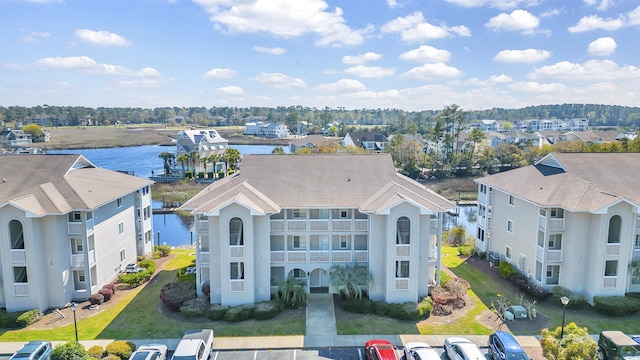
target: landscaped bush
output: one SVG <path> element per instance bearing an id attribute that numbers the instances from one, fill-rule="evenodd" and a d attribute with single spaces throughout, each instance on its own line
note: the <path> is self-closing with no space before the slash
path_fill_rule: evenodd
<path id="1" fill-rule="evenodd" d="M 25 312 L 18 316 L 16 320 L 17 325 L 21 327 L 26 327 L 36 322 L 41 319 L 42 315 L 39 309 L 34 309 Z"/>
<path id="2" fill-rule="evenodd" d="M 109 355 L 115 355 L 122 359 L 128 359 L 137 346 L 131 342 L 122 340 L 118 340 L 111 343 L 106 346 L 106 353 Z"/>
<path id="3" fill-rule="evenodd" d="M 281 302 L 275 301 L 266 301 L 262 302 L 256 303 L 253 313 L 254 318 L 257 320 L 268 320 L 273 318 L 282 312 L 283 307 Z"/>
<path id="4" fill-rule="evenodd" d="M 445 286 L 452 278 L 449 274 L 442 270 L 440 272 L 440 284 L 441 286 Z"/>
<path id="5" fill-rule="evenodd" d="M 390 304 L 389 312 L 388 316 L 393 319 L 409 321 L 417 321 L 421 319 L 421 316 L 418 312 L 416 304 L 411 302 L 406 302 L 404 303 L 398 303 Z"/>
<path id="6" fill-rule="evenodd" d="M 104 348 L 103 347 L 98 345 L 95 345 L 90 348 L 87 351 L 90 357 L 91 356 L 93 358 L 100 359 L 102 358 L 105 352 Z"/>
<path id="7" fill-rule="evenodd" d="M 180 308 L 180 312 L 184 315 L 188 317 L 197 317 L 201 316 L 205 314 L 209 308 L 209 303 L 208 299 L 204 298 L 196 298 L 194 299 L 186 300 Z"/>
<path id="8" fill-rule="evenodd" d="M 238 322 L 248 320 L 253 317 L 253 309 L 254 311 L 253 305 L 247 304 L 245 305 L 241 305 L 234 307 L 228 309 L 224 316 L 224 320 L 228 322 Z"/>
<path id="9" fill-rule="evenodd" d="M 80 344 L 74 341 L 69 341 L 69 342 L 56 346 L 51 353 L 50 360 L 89 360 L 90 357 L 83 345 Z"/>
<path id="10" fill-rule="evenodd" d="M 113 291 L 107 288 L 104 288 L 98 291 L 99 294 L 103 295 L 104 300 L 105 302 L 109 301 L 112 297 L 113 293 Z"/>
<path id="11" fill-rule="evenodd" d="M 21 314 L 18 312 L 6 312 L 6 310 L 2 309 L 0 309 L 0 328 L 4 328 L 5 329 L 18 327 L 17 320 L 17 319 Z"/>
<path id="12" fill-rule="evenodd" d="M 610 316 L 625 316 L 634 314 L 640 311 L 640 301 L 639 299 L 623 296 L 595 296 L 593 300 L 595 309 L 599 313 Z"/>
<path id="13" fill-rule="evenodd" d="M 185 178 L 189 179 L 193 178 L 193 172 L 191 171 L 186 171 L 185 174 Z"/>
<path id="14" fill-rule="evenodd" d="M 112 283 L 108 283 L 103 286 L 103 288 L 110 289 L 112 292 L 112 294 L 115 294 L 116 290 L 116 285 Z"/>
<path id="15" fill-rule="evenodd" d="M 163 255 L 164 254 L 160 251 L 154 251 L 153 254 L 153 258 L 156 259 L 160 259 Z"/>
<path id="16" fill-rule="evenodd" d="M 196 274 L 180 274 L 176 280 L 176 282 L 193 282 L 195 285 L 196 279 Z"/>
<path id="17" fill-rule="evenodd" d="M 458 254 L 464 256 L 473 256 L 475 253 L 475 244 L 473 243 L 466 243 L 458 247 Z"/>
<path id="18" fill-rule="evenodd" d="M 418 313 L 421 319 L 425 319 L 429 317 L 433 306 L 433 302 L 431 298 L 429 297 L 425 297 L 419 304 L 418 302 L 417 309 Z"/>
<path id="19" fill-rule="evenodd" d="M 161 252 L 163 257 L 164 257 L 168 256 L 171 252 L 171 247 L 167 245 L 159 245 L 161 246 L 156 246 L 154 247 L 154 251 L 159 251 Z"/>
<path id="20" fill-rule="evenodd" d="M 90 304 L 95 305 L 101 305 L 104 301 L 104 297 L 102 294 L 98 293 L 94 294 L 92 294 L 89 298 Z"/>
<path id="21" fill-rule="evenodd" d="M 172 282 L 167 284 L 166 284 L 161 288 L 160 295 L 161 300 L 171 311 L 178 311 L 185 301 L 197 298 L 195 283 L 187 282 Z"/>
<path id="22" fill-rule="evenodd" d="M 342 303 L 342 309 L 349 312 L 360 314 L 374 314 L 374 303 L 369 299 L 364 297 L 359 299 L 355 298 L 348 300 L 344 300 Z"/>
<path id="23" fill-rule="evenodd" d="M 100 360 L 125 360 L 127 359 L 122 359 L 118 356 L 113 354 L 108 354 L 101 358 L 103 359 Z"/>
<path id="24" fill-rule="evenodd" d="M 229 308 L 227 307 L 222 307 L 221 304 L 211 304 L 208 314 L 208 318 L 215 321 L 223 320 L 226 313 Z"/>
<path id="25" fill-rule="evenodd" d="M 146 270 L 136 273 L 123 273 L 119 275 L 120 282 L 134 287 L 148 281 L 155 272 L 156 268 L 156 264 L 154 260 L 147 259 L 140 262 L 140 267 Z"/>
<path id="26" fill-rule="evenodd" d="M 388 303 L 380 301 L 376 301 L 373 305 L 374 305 L 374 314 L 379 316 L 383 316 L 387 317 L 388 316 L 390 307 Z"/>
<path id="27" fill-rule="evenodd" d="M 146 271 L 148 271 L 152 274 L 154 274 L 156 269 L 156 262 L 153 260 L 149 259 L 145 259 L 145 260 L 140 261 L 139 266 L 146 269 Z"/>
<path id="28" fill-rule="evenodd" d="M 552 292 L 554 299 L 557 299 L 557 304 L 561 304 L 560 297 L 566 296 L 570 300 L 566 307 L 566 308 L 575 310 L 587 308 L 590 306 L 586 300 L 582 295 L 577 295 L 572 293 L 571 291 L 560 286 L 555 286 L 552 290 Z"/>
<path id="29" fill-rule="evenodd" d="M 501 276 L 505 279 L 510 279 L 512 275 L 518 274 L 517 268 L 516 270 L 511 263 L 505 261 L 501 261 L 499 265 L 499 272 Z"/>

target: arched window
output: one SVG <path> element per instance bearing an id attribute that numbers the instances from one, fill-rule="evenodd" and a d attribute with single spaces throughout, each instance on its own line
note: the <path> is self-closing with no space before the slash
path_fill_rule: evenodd
<path id="1" fill-rule="evenodd" d="M 230 220 L 229 225 L 229 244 L 232 246 L 237 246 L 244 245 L 243 236 L 243 221 L 239 218 L 235 217 Z"/>
<path id="2" fill-rule="evenodd" d="M 410 220 L 406 217 L 402 217 L 397 220 L 397 233 L 396 244 L 410 244 Z"/>
<path id="3" fill-rule="evenodd" d="M 608 236 L 608 243 L 613 244 L 621 243 L 620 242 L 621 222 L 621 218 L 619 215 L 615 215 L 610 219 L 609 223 Z"/>
<path id="4" fill-rule="evenodd" d="M 16 220 L 11 220 L 9 224 L 10 235 L 11 243 L 11 249 L 24 249 L 24 240 L 23 227 L 20 221 Z"/>

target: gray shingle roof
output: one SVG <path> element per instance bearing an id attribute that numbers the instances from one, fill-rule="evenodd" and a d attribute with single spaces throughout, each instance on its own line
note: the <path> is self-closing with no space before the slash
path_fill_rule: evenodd
<path id="1" fill-rule="evenodd" d="M 481 178 L 476 181 L 544 206 L 562 207 L 568 210 L 595 212 L 623 200 L 629 201 L 640 207 L 640 153 L 555 153 L 549 155 L 541 160 L 537 164 Z"/>
<path id="2" fill-rule="evenodd" d="M 417 182 L 396 173 L 391 156 L 387 154 L 320 154 L 316 155 L 246 155 L 243 160 L 241 173 L 212 184 L 187 202 L 181 207 L 199 213 L 207 213 L 220 208 L 234 199 L 245 204 L 249 200 L 256 206 L 255 210 L 265 213 L 277 212 L 284 208 L 358 208 L 362 211 L 378 212 L 399 203 L 409 201 L 429 211 L 439 212 L 454 208 L 454 204 Z"/>
<path id="3" fill-rule="evenodd" d="M 81 155 L 1 155 L 0 160 L 0 207 L 10 204 L 32 213 L 36 216 L 43 216 L 49 214 L 63 214 L 73 210 L 89 210 L 128 194 L 153 183 L 149 180 L 114 171 L 98 168 Z"/>

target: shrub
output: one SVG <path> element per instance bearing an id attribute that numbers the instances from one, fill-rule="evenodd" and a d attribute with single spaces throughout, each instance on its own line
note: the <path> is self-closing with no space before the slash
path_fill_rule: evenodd
<path id="1" fill-rule="evenodd" d="M 32 309 L 34 310 L 30 310 L 23 313 L 17 317 L 16 322 L 20 327 L 26 327 L 36 322 L 41 319 L 42 315 L 39 309 Z"/>
<path id="2" fill-rule="evenodd" d="M 56 346 L 51 353 L 50 360 L 89 360 L 90 357 L 84 346 L 74 341 L 69 341 L 69 342 Z"/>
<path id="3" fill-rule="evenodd" d="M 191 299 L 195 299 L 197 296 L 195 287 L 195 283 L 187 282 L 172 282 L 164 285 L 161 289 L 160 294 L 160 298 L 164 305 L 173 311 L 180 309 L 184 302 Z"/>
<path id="4" fill-rule="evenodd" d="M 253 305 L 245 304 L 247 305 L 241 305 L 234 307 L 228 309 L 224 316 L 224 320 L 228 322 L 238 322 L 248 320 L 253 317 L 253 309 L 254 311 Z"/>
<path id="5" fill-rule="evenodd" d="M 161 246 L 156 246 L 154 247 L 154 251 L 159 251 L 161 252 L 163 257 L 164 257 L 168 256 L 171 252 L 171 247 L 167 245 L 159 245 Z"/>
<path id="6" fill-rule="evenodd" d="M 342 309 L 349 312 L 360 314 L 374 314 L 374 303 L 370 299 L 366 298 L 354 298 L 352 299 L 343 301 L 342 305 Z"/>
<path id="7" fill-rule="evenodd" d="M 433 308 L 433 302 L 431 298 L 427 297 L 425 297 L 419 304 L 418 302 L 417 309 L 418 313 L 421 319 L 426 319 L 430 316 L 432 308 Z"/>
<path id="8" fill-rule="evenodd" d="M 150 259 L 140 261 L 140 267 L 145 270 L 137 273 L 123 273 L 119 275 L 120 282 L 134 287 L 139 285 L 149 280 L 154 273 L 156 269 L 156 262 Z"/>
<path id="9" fill-rule="evenodd" d="M 111 343 L 106 346 L 106 353 L 109 355 L 115 355 L 122 359 L 128 359 L 136 347 L 134 343 L 127 341 L 122 340 L 118 340 Z"/>
<path id="10" fill-rule="evenodd" d="M 441 286 L 445 286 L 452 278 L 449 274 L 442 270 L 440 272 L 440 284 Z"/>
<path id="11" fill-rule="evenodd" d="M 205 314 L 209 308 L 209 301 L 205 298 L 197 298 L 184 301 L 183 305 L 180 308 L 180 312 L 184 315 L 188 317 L 197 317 L 201 316 Z"/>
<path id="12" fill-rule="evenodd" d="M 153 254 L 153 258 L 156 259 L 160 259 L 163 255 L 164 254 L 160 251 L 154 251 Z"/>
<path id="13" fill-rule="evenodd" d="M 552 290 L 553 296 L 558 299 L 557 304 L 561 304 L 559 299 L 565 295 L 571 301 L 565 306 L 569 309 L 577 310 L 586 308 L 590 306 L 586 300 L 582 295 L 577 295 L 571 292 L 571 291 L 560 286 L 555 286 Z"/>
<path id="14" fill-rule="evenodd" d="M 176 282 L 191 282 L 195 284 L 196 280 L 196 274 L 192 274 L 194 273 L 190 274 L 180 274 L 176 280 Z"/>
<path id="15" fill-rule="evenodd" d="M 411 302 L 406 302 L 404 303 L 399 303 L 389 304 L 390 307 L 388 316 L 395 319 L 400 320 L 413 321 L 417 321 L 421 318 L 418 312 L 416 304 Z"/>
<path id="16" fill-rule="evenodd" d="M 110 289 L 112 292 L 112 294 L 115 294 L 116 290 L 116 285 L 112 283 L 108 283 L 103 286 L 103 288 Z"/>
<path id="17" fill-rule="evenodd" d="M 191 171 L 186 171 L 185 174 L 185 178 L 191 179 L 192 177 L 193 179 L 193 172 Z"/>
<path id="18" fill-rule="evenodd" d="M 154 274 L 156 269 L 156 263 L 154 260 L 148 259 L 147 259 L 140 261 L 140 262 L 139 266 L 146 269 L 146 271 L 148 271 L 151 273 L 149 274 Z"/>
<path id="19" fill-rule="evenodd" d="M 218 178 L 224 178 L 225 174 L 225 173 L 221 171 L 222 172 L 218 172 Z"/>
<path id="20" fill-rule="evenodd" d="M 125 360 L 127 359 L 122 359 L 118 356 L 113 354 L 108 354 L 101 358 L 103 359 L 100 360 Z"/>
<path id="21" fill-rule="evenodd" d="M 279 314 L 282 310 L 282 303 L 277 301 L 266 301 L 262 302 L 256 303 L 253 313 L 254 318 L 257 320 L 268 320 L 273 318 Z"/>
<path id="22" fill-rule="evenodd" d="M 390 307 L 388 303 L 380 301 L 376 301 L 373 305 L 374 305 L 374 314 L 380 316 L 388 316 Z"/>
<path id="23" fill-rule="evenodd" d="M 104 348 L 103 347 L 98 345 L 95 345 L 88 349 L 88 353 L 92 358 L 101 359 L 103 356 L 105 352 Z"/>
<path id="24" fill-rule="evenodd" d="M 466 243 L 458 247 L 458 254 L 464 256 L 473 256 L 475 253 L 475 244 L 473 243 Z"/>
<path id="25" fill-rule="evenodd" d="M 18 326 L 17 322 L 17 318 L 21 315 L 19 312 L 6 312 L 6 310 L 2 309 L 0 309 L 0 328 L 5 328 L 3 329 L 19 327 Z"/>
<path id="26" fill-rule="evenodd" d="M 596 296 L 593 298 L 595 310 L 602 314 L 610 316 L 626 316 L 634 314 L 640 311 L 640 300 L 635 298 L 620 296 Z"/>
<path id="27" fill-rule="evenodd" d="M 501 276 L 505 279 L 510 279 L 512 275 L 518 274 L 517 270 L 514 268 L 512 264 L 505 261 L 501 261 L 499 265 L 499 272 Z"/>
<path id="28" fill-rule="evenodd" d="M 215 321 L 223 320 L 226 313 L 229 308 L 227 307 L 222 307 L 221 304 L 211 304 L 208 314 L 208 318 Z"/>
<path id="29" fill-rule="evenodd" d="M 113 291 L 107 288 L 104 288 L 98 291 L 99 294 L 103 295 L 104 301 L 106 302 L 110 300 L 113 294 Z"/>
<path id="30" fill-rule="evenodd" d="M 104 297 L 102 294 L 98 293 L 94 294 L 92 294 L 89 298 L 90 304 L 95 305 L 101 305 L 104 301 Z"/>

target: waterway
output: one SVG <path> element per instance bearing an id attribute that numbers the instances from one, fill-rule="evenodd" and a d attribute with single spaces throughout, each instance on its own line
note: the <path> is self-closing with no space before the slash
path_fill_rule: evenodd
<path id="1" fill-rule="evenodd" d="M 174 152 L 176 147 L 153 145 L 145 146 L 93 149 L 55 150 L 48 151 L 49 154 L 81 154 L 97 166 L 111 170 L 132 172 L 135 176 L 149 178 L 153 172 L 159 174 L 164 171 L 163 162 L 158 156 L 161 152 Z M 194 240 L 194 225 L 192 217 L 175 214 L 153 214 L 154 243 L 175 246 L 190 245 Z M 242 155 L 251 154 L 270 154 L 275 146 L 267 145 L 229 145 L 229 148 L 237 149 Z M 160 202 L 154 201 L 152 207 L 157 208 L 162 207 Z M 288 153 L 288 147 L 283 146 L 284 151 Z"/>

